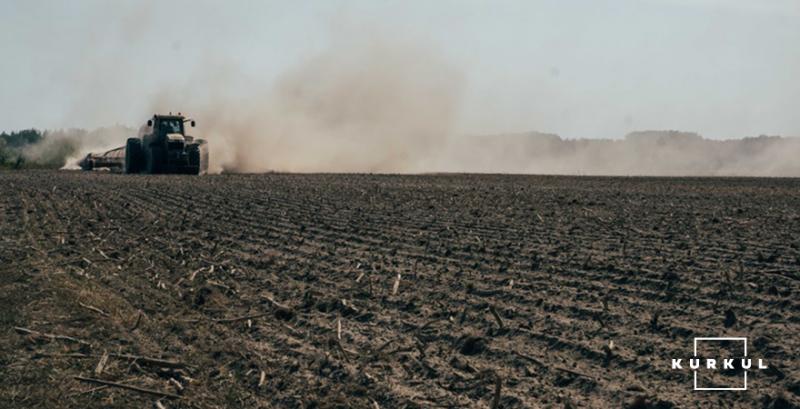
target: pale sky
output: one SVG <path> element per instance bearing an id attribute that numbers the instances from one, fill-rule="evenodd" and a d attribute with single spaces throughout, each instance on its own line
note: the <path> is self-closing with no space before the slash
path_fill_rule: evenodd
<path id="1" fill-rule="evenodd" d="M 430 47 L 462 72 L 465 83 L 457 128 L 461 133 L 488 133 L 538 130 L 568 137 L 621 137 L 631 130 L 672 129 L 698 132 L 710 138 L 730 138 L 765 134 L 800 135 L 800 0 L 694 0 L 412 1 L 62 1 L 1 0 L 0 5 L 0 53 L 0 129 L 75 127 L 92 127 L 117 124 L 135 125 L 147 118 L 151 100 L 165 84 L 185 82 L 217 66 L 235 67 L 235 74 L 265 83 L 329 46 L 332 30 L 356 32 L 365 26 L 378 31 Z M 192 82 L 193 96 L 203 92 L 203 82 Z M 247 86 L 230 92 L 248 93 Z"/>

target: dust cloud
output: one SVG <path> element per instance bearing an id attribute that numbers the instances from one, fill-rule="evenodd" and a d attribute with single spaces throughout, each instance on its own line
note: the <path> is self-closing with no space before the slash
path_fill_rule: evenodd
<path id="1" fill-rule="evenodd" d="M 486 136 L 462 137 L 458 146 L 448 151 L 449 171 L 468 172 L 583 175 L 650 176 L 770 176 L 793 177 L 800 176 L 800 161 L 796 160 L 800 148 L 800 138 L 790 138 L 774 136 L 749 137 L 741 139 L 715 140 L 706 139 L 696 133 L 672 131 L 640 131 L 630 133 L 622 139 L 563 139 L 556 135 L 535 132 Z"/>
<path id="2" fill-rule="evenodd" d="M 35 162 L 54 162 L 63 163 L 62 169 L 70 170 L 79 169 L 78 162 L 90 153 L 101 153 L 125 145 L 127 138 L 135 136 L 136 132 L 133 128 L 118 125 L 109 127 L 102 127 L 89 131 L 77 129 L 49 131 L 45 133 L 42 142 L 28 147 L 25 152 L 26 157 Z"/>
<path id="3" fill-rule="evenodd" d="M 514 134 L 471 136 L 453 133 L 458 127 L 460 101 L 467 83 L 459 67 L 448 62 L 435 47 L 380 35 L 334 39 L 329 49 L 294 66 L 270 84 L 238 73 L 233 63 L 211 64 L 192 78 L 191 85 L 162 89 L 152 104 L 152 113 L 185 110 L 199 121 L 198 135 L 208 140 L 210 148 L 210 172 L 378 172 L 393 173 L 458 172 L 599 175 L 720 176 L 800 176 L 800 163 L 794 156 L 800 149 L 800 138 L 763 137 L 712 141 L 692 132 L 664 131 L 634 132 L 618 139 L 563 139 L 556 135 L 534 132 Z"/>
<path id="4" fill-rule="evenodd" d="M 21 167 L 44 168 L 78 169 L 78 161 L 90 152 L 99 153 L 124 145 L 126 139 L 134 133 L 133 129 L 118 125 L 116 126 L 98 128 L 90 131 L 83 129 L 62 129 L 41 131 L 34 129 L 25 130 L 8 133 L 4 132 L 0 133 L 0 168 L 7 167 L 17 168 Z"/>
<path id="5" fill-rule="evenodd" d="M 162 91 L 153 105 L 153 112 L 176 111 L 176 106 L 185 106 L 198 121 L 210 148 L 210 171 L 253 172 L 276 171 L 309 172 L 425 172 L 444 155 L 443 151 L 452 132 L 462 91 L 463 79 L 459 70 L 450 64 L 434 49 L 376 35 L 368 39 L 337 39 L 330 49 L 304 61 L 281 75 L 272 84 L 261 84 L 252 78 L 246 87 L 230 66 L 220 66 L 196 77 L 196 87 Z M 248 91 L 232 93 L 228 90 L 248 87 Z"/>

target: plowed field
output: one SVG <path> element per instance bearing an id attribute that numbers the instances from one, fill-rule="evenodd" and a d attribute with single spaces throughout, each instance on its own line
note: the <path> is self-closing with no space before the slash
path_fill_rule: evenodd
<path id="1" fill-rule="evenodd" d="M 800 179 L 614 178 L 465 175 L 382 176 L 378 175 L 298 175 L 132 176 L 97 173 L 34 171 L 0 173 L 0 407 L 163 407 L 399 408 L 455 407 L 548 408 L 797 407 L 800 394 Z M 747 336 L 750 355 L 768 362 L 768 370 L 750 371 L 748 391 L 692 391 L 692 370 L 671 370 L 670 359 L 691 357 L 693 337 Z M 711 373 L 706 381 L 718 386 L 737 381 L 736 374 Z M 153 393 L 94 383 L 76 376 L 143 388 Z"/>

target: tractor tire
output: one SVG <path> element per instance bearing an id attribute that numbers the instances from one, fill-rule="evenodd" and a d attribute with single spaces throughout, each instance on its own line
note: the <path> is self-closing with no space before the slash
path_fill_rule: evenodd
<path id="1" fill-rule="evenodd" d="M 93 161 L 87 154 L 87 157 L 83 159 L 79 162 L 79 165 L 83 171 L 89 171 L 93 170 Z"/>
<path id="2" fill-rule="evenodd" d="M 147 150 L 146 159 L 146 173 L 151 174 L 158 174 L 162 172 L 163 165 L 162 162 L 163 157 L 162 152 L 162 148 L 157 146 L 152 146 Z"/>
<path id="3" fill-rule="evenodd" d="M 206 174 L 208 170 L 208 149 L 207 142 L 202 139 L 196 139 L 193 143 L 187 146 L 189 168 L 187 169 L 186 173 L 196 175 Z"/>
<path id="4" fill-rule="evenodd" d="M 125 153 L 124 172 L 127 174 L 139 173 L 142 169 L 142 149 L 141 140 L 137 138 L 130 138 L 127 140 Z"/>
<path id="5" fill-rule="evenodd" d="M 208 145 L 206 141 L 202 139 L 198 139 L 197 141 L 200 153 L 199 168 L 198 174 L 205 174 L 208 172 L 209 162 L 209 150 Z"/>
<path id="6" fill-rule="evenodd" d="M 191 145 L 187 146 L 189 166 L 186 171 L 187 174 L 196 175 L 200 175 L 201 165 L 201 150 L 200 146 L 196 144 Z"/>

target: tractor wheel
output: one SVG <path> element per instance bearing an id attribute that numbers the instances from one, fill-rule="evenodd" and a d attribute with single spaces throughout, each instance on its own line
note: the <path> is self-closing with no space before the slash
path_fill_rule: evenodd
<path id="1" fill-rule="evenodd" d="M 156 146 L 152 146 L 147 150 L 146 159 L 146 172 L 149 174 L 156 174 L 161 173 L 162 169 L 162 151 L 161 147 Z"/>
<path id="2" fill-rule="evenodd" d="M 200 154 L 199 167 L 198 174 L 206 174 L 208 171 L 209 161 L 208 163 L 209 155 L 209 150 L 207 142 L 202 139 L 198 139 L 198 146 Z"/>
<path id="3" fill-rule="evenodd" d="M 200 174 L 200 165 L 201 157 L 200 146 L 196 145 L 191 145 L 187 147 L 188 153 L 188 158 L 189 166 L 186 173 L 194 175 Z"/>
<path id="4" fill-rule="evenodd" d="M 79 165 L 83 171 L 89 171 L 93 170 L 93 162 L 91 158 L 89 157 L 92 155 L 87 155 L 86 157 L 79 162 Z"/>
<path id="5" fill-rule="evenodd" d="M 142 149 L 141 140 L 137 138 L 129 138 L 127 141 L 126 146 L 124 168 L 125 173 L 128 174 L 137 173 L 141 171 L 142 165 Z"/>

